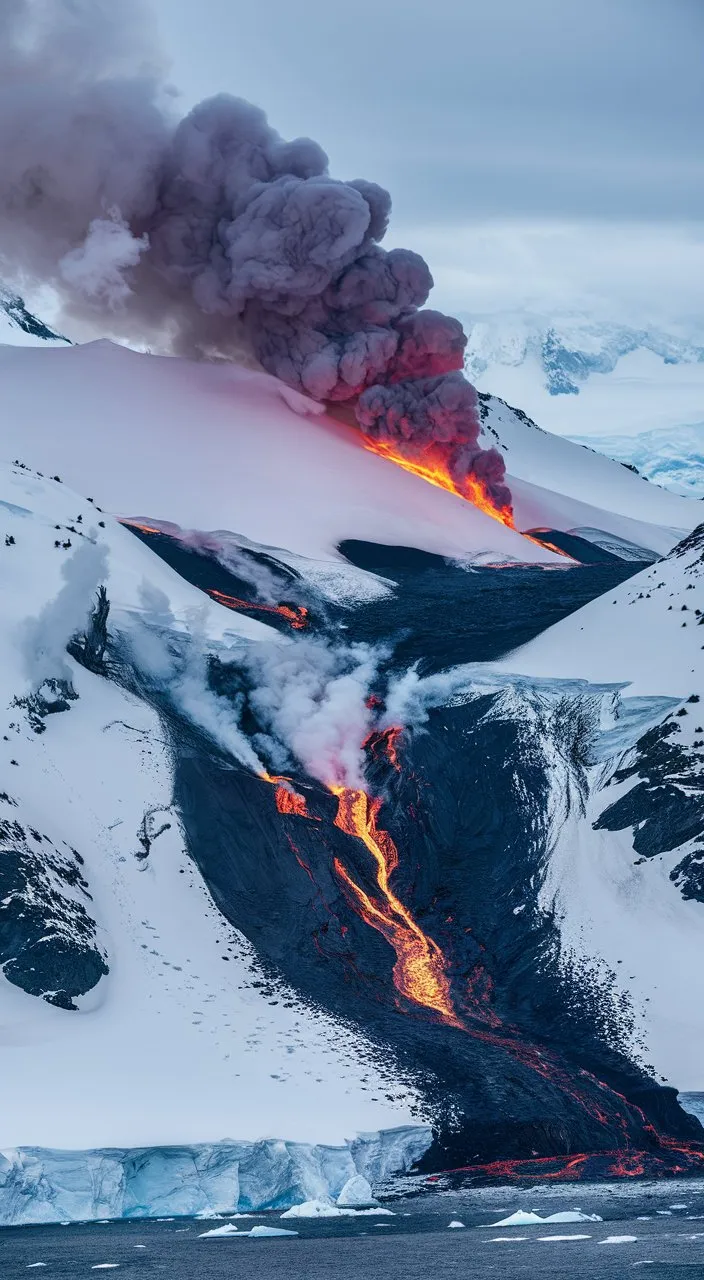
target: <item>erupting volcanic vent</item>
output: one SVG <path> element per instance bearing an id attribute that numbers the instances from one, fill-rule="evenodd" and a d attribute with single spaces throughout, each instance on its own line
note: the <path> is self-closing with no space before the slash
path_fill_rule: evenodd
<path id="1" fill-rule="evenodd" d="M 356 412 L 365 435 L 365 447 L 394 462 L 425 480 L 460 496 L 510 527 L 514 526 L 510 492 L 505 483 L 505 467 L 500 454 L 495 449 L 483 450 L 477 443 L 481 427 L 476 390 L 458 373 L 382 387 L 372 387 L 361 395 Z"/>
<path id="2" fill-rule="evenodd" d="M 333 180 L 322 147 L 307 137 L 285 143 L 257 107 L 225 93 L 202 102 L 181 120 L 171 119 L 162 105 L 174 96 L 147 68 L 160 65 L 153 49 L 134 49 L 135 32 L 148 29 L 130 3 L 97 7 L 86 0 L 49 6 L 30 0 L 19 0 L 3 18 L 0 46 L 0 252 L 21 283 L 50 284 L 67 307 L 66 324 L 78 316 L 98 332 L 181 354 L 255 358 L 264 369 L 320 402 L 352 405 L 369 447 L 511 523 L 511 501 L 499 452 L 480 448 L 475 392 L 461 374 L 466 337 L 458 320 L 424 307 L 434 282 L 424 259 L 410 250 L 381 248 L 392 208 L 389 194 L 370 180 Z"/>

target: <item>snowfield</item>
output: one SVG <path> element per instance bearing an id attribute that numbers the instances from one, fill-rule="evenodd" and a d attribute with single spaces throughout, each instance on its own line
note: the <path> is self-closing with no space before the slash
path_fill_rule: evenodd
<path id="1" fill-rule="evenodd" d="M 415 547 L 460 559 L 490 562 L 557 563 L 559 557 L 487 516 L 455 495 L 430 485 L 362 448 L 358 432 L 322 414 L 320 406 L 267 375 L 229 365 L 211 365 L 141 354 L 104 341 L 66 348 L 0 347 L 0 380 L 3 390 L 5 452 L 46 474 L 58 474 L 77 491 L 92 496 L 112 514 L 170 522 L 185 530 L 221 530 L 319 561 L 334 562 L 339 541 L 357 539 Z M 493 399 L 484 405 L 483 443 L 502 449 L 515 499 L 517 528 L 593 529 L 662 555 L 699 521 L 696 503 L 650 486 L 619 465 L 544 432 Z"/>
<path id="2" fill-rule="evenodd" d="M 555 557 L 453 495 L 433 487 L 360 447 L 358 433 L 322 415 L 320 406 L 269 376 L 229 365 L 209 365 L 141 354 L 104 341 L 65 349 L 0 348 L 0 384 L 3 389 L 4 453 L 48 474 L 58 474 L 77 491 L 91 496 L 112 514 L 169 521 L 187 530 L 229 530 L 257 542 L 318 560 L 334 560 L 336 544 L 347 537 L 411 546 L 455 557 L 551 563 Z"/>
<path id="3" fill-rule="evenodd" d="M 0 635 L 0 768 L 7 799 L 0 803 L 0 817 L 33 829 L 58 847 L 78 850 L 90 898 L 83 897 L 109 970 L 86 995 L 77 997 L 78 1013 L 51 1005 L 2 978 L 3 1081 L 14 1102 L 3 1123 L 2 1144 L 61 1148 L 150 1146 L 218 1140 L 229 1133 L 241 1141 L 283 1136 L 295 1142 L 340 1144 L 357 1132 L 413 1124 L 413 1094 L 396 1087 L 400 1101 L 388 1103 L 384 1081 L 370 1062 L 370 1047 L 334 1020 L 300 1004 L 294 993 L 279 988 L 275 997 L 259 971 L 250 945 L 221 917 L 185 849 L 177 813 L 172 808 L 173 777 L 168 745 L 157 715 L 142 701 L 63 655 L 77 698 L 64 713 L 47 715 L 44 732 L 35 733 L 24 710 L 12 704 L 31 691 L 45 658 L 26 637 L 27 619 L 36 619 L 62 588 L 62 567 L 87 550 L 104 549 L 108 573 L 104 576 L 116 625 L 128 626 L 150 592 L 161 592 L 185 629 L 196 616 L 201 632 L 231 647 L 270 633 L 266 627 L 216 605 L 182 580 L 137 539 L 65 486 L 12 467 L 0 471 L 0 532 L 16 541 L 1 552 L 3 614 Z M 144 821 L 152 834 L 166 823 L 147 858 L 139 857 Z M 58 524 L 72 548 L 55 547 Z M 91 605 L 92 586 L 87 584 L 82 613 Z M 80 620 L 80 612 L 69 613 L 68 631 Z M 66 534 L 69 524 L 86 534 Z"/>

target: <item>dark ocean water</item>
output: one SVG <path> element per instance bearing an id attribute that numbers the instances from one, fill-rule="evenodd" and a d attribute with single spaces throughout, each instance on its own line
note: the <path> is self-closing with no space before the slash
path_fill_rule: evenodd
<path id="1" fill-rule="evenodd" d="M 218 1224 L 185 1219 L 0 1229 L 0 1263 L 3 1279 L 15 1280 L 31 1269 L 48 1277 L 73 1277 L 114 1270 L 127 1280 L 194 1280 L 203 1276 L 217 1280 L 242 1276 L 250 1280 L 405 1280 L 419 1275 L 437 1280 L 495 1280 L 536 1280 L 541 1277 L 569 1280 L 636 1276 L 642 1267 L 652 1279 L 704 1278 L 704 1184 L 700 1180 L 666 1186 L 547 1188 L 524 1192 L 502 1190 L 424 1195 L 389 1202 L 396 1216 L 387 1219 L 361 1218 L 329 1222 L 280 1222 L 277 1214 L 257 1216 L 256 1221 L 297 1228 L 300 1237 L 280 1239 L 201 1239 L 199 1234 Z M 546 1214 L 577 1207 L 586 1213 L 599 1213 L 604 1221 L 496 1229 L 490 1225 L 519 1208 Z M 464 1222 L 464 1229 L 448 1229 L 452 1220 Z M 245 1231 L 252 1223 L 240 1220 L 238 1226 Z M 636 1237 L 608 1244 L 615 1237 Z"/>

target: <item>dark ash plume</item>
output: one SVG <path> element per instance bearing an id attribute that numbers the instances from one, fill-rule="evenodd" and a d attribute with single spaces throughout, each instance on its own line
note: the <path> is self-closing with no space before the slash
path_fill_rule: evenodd
<path id="1" fill-rule="evenodd" d="M 368 388 L 359 398 L 355 414 L 363 432 L 371 438 L 387 444 L 397 453 L 410 459 L 424 459 L 430 467 L 441 463 L 461 493 L 468 480 L 478 481 L 495 508 L 502 510 L 511 507 L 511 494 L 504 481 L 505 467 L 503 459 L 495 448 L 482 449 L 477 442 L 481 427 L 476 390 L 458 371 L 435 377 L 422 378 Z"/>
<path id="2" fill-rule="evenodd" d="M 423 307 L 434 282 L 423 259 L 409 250 L 381 248 L 392 205 L 388 193 L 372 182 L 333 180 L 324 151 L 311 139 L 282 140 L 258 107 L 224 94 L 210 98 L 176 121 L 156 55 L 133 44 L 146 23 L 136 0 L 6 0 L 0 11 L 0 258 L 3 274 L 21 286 L 50 283 L 61 298 L 67 315 L 109 335 L 181 354 L 254 359 L 269 372 L 321 402 L 354 402 L 368 390 L 375 404 L 392 383 L 403 403 L 405 448 L 412 450 L 418 409 L 418 448 L 426 448 L 429 426 L 439 416 L 422 395 L 402 391 L 412 382 L 454 374 L 446 392 L 431 390 L 443 406 L 443 435 L 433 438 L 452 447 L 452 467 L 489 472 L 500 485 L 497 456 L 485 464 L 463 417 L 466 407 L 456 390 L 466 340 L 459 321 Z M 459 417 L 453 435 L 451 406 L 457 399 Z"/>

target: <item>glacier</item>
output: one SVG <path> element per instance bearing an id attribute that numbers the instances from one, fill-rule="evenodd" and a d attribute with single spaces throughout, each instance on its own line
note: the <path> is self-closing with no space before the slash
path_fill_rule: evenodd
<path id="1" fill-rule="evenodd" d="M 575 443 L 586 446 L 628 466 L 633 467 L 648 480 L 687 497 L 704 498 L 704 421 L 678 427 L 654 429 L 631 436 L 625 435 L 568 436 Z"/>
<path id="2" fill-rule="evenodd" d="M 462 317 L 469 338 L 465 360 L 468 377 L 479 385 L 480 379 L 495 364 L 517 366 L 532 357 L 537 360 L 542 371 L 545 388 L 551 396 L 576 395 L 592 375 L 613 373 L 620 359 L 639 350 L 650 352 L 667 365 L 704 363 L 704 344 L 701 329 L 694 334 L 677 334 L 650 327 L 636 328 L 579 314 L 546 317 L 524 312 Z"/>
<path id="3" fill-rule="evenodd" d="M 224 1141 L 194 1145 L 135 1148 L 105 1148 L 86 1151 L 23 1147 L 0 1151 L 0 1226 L 173 1216 L 190 1216 L 289 1208 L 305 1200 L 336 1198 L 351 1178 L 362 1177 L 374 1188 L 394 1174 L 407 1172 L 431 1145 L 432 1133 L 427 1126 L 415 1125 L 362 1134 L 340 1146 L 315 1145 L 271 1139 L 254 1142 Z"/>

